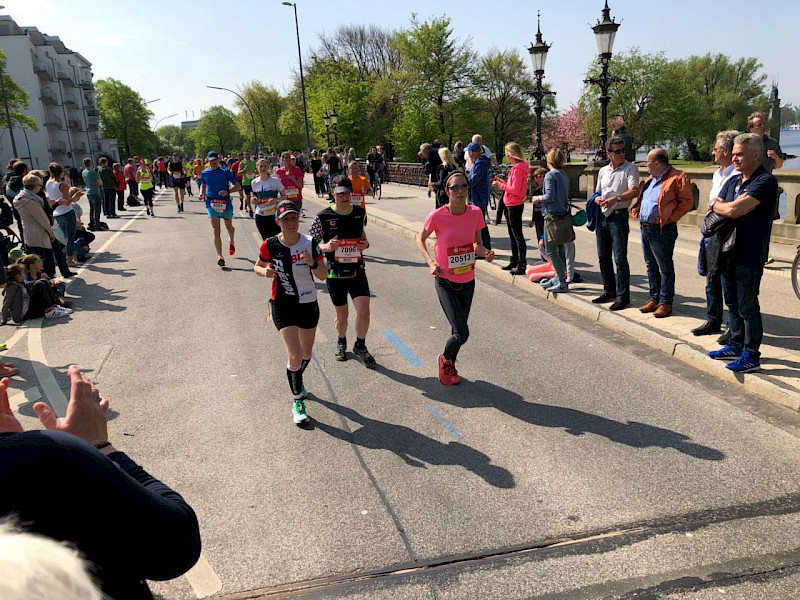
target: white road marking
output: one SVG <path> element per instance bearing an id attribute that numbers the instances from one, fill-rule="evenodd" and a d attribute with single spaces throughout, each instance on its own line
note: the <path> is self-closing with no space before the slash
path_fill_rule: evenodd
<path id="1" fill-rule="evenodd" d="M 58 417 L 65 417 L 68 399 L 64 394 L 56 381 L 53 371 L 49 365 L 42 346 L 41 337 L 43 318 L 31 320 L 27 325 L 28 337 L 28 354 L 41 388 L 48 403 Z M 123 232 L 144 214 L 145 210 L 141 210 L 119 230 L 114 233 L 94 254 L 91 259 L 77 270 L 78 276 L 99 257 L 119 236 Z M 76 279 L 64 280 L 67 289 Z"/>
<path id="2" fill-rule="evenodd" d="M 10 350 L 10 349 L 26 335 L 28 331 L 26 327 L 20 327 L 6 342 L 6 351 Z"/>
<path id="3" fill-rule="evenodd" d="M 222 583 L 205 556 L 201 553 L 199 560 L 185 575 L 186 578 L 196 594 L 197 598 L 204 598 L 212 595 L 218 592 L 222 589 Z"/>
<path id="4" fill-rule="evenodd" d="M 35 402 L 41 399 L 42 395 L 38 387 L 34 387 L 24 391 L 20 391 L 9 396 L 9 401 L 10 407 L 13 412 L 17 412 L 22 405 L 31 402 Z"/>

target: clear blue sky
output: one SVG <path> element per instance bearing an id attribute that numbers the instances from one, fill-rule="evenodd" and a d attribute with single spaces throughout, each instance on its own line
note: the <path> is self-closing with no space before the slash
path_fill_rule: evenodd
<path id="1" fill-rule="evenodd" d="M 293 11 L 278 0 L 256 0 L 173 2 L 162 0 L 101 1 L 97 0 L 13 0 L 0 12 L 11 15 L 21 26 L 34 25 L 47 34 L 58 35 L 66 45 L 92 61 L 95 78 L 117 77 L 149 100 L 162 99 L 150 105 L 156 119 L 178 112 L 179 116 L 162 122 L 176 124 L 217 103 L 233 107 L 233 94 L 204 88 L 206 84 L 232 88 L 251 80 L 261 80 L 285 91 L 291 84 L 291 71 L 298 65 Z M 407 27 L 412 11 L 422 19 L 449 14 L 456 37 L 472 37 L 473 47 L 480 52 L 492 47 L 518 49 L 529 63 L 526 49 L 536 34 L 536 9 L 542 10 L 542 29 L 545 41 L 552 44 L 546 67 L 546 80 L 552 84 L 561 110 L 578 100 L 586 68 L 597 52 L 590 26 L 600 17 L 603 0 L 574 0 L 565 3 L 516 1 L 501 4 L 484 0 L 386 2 L 297 0 L 303 55 L 316 45 L 318 32 L 334 30 L 339 24 L 374 23 L 382 27 Z M 645 3 L 635 0 L 610 0 L 612 16 L 623 23 L 616 36 L 615 53 L 636 45 L 645 52 L 665 51 L 670 58 L 718 51 L 734 57 L 757 56 L 768 79 L 779 81 L 781 101 L 800 105 L 800 77 L 796 62 L 800 0 L 776 0 L 758 5 L 756 11 L 748 0 L 674 0 L 662 3 Z"/>

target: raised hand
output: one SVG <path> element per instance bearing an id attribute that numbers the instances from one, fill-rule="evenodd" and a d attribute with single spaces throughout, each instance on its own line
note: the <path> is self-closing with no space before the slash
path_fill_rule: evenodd
<path id="1" fill-rule="evenodd" d="M 19 433 L 23 432 L 22 426 L 11 410 L 7 390 L 10 383 L 9 378 L 3 378 L 0 382 L 0 433 Z"/>

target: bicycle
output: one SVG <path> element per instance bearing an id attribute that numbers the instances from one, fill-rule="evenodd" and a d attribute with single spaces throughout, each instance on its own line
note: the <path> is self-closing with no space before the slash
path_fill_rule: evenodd
<path id="1" fill-rule="evenodd" d="M 382 193 L 382 189 L 383 169 L 379 168 L 375 170 L 374 183 L 374 187 L 373 192 L 375 200 L 380 200 Z"/>
<path id="2" fill-rule="evenodd" d="M 796 295 L 800 300 L 800 244 L 797 247 L 797 252 L 792 264 L 791 273 L 792 285 Z"/>

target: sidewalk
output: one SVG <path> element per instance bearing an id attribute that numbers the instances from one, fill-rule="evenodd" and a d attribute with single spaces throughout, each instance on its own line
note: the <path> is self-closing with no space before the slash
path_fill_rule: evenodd
<path id="1" fill-rule="evenodd" d="M 690 330 L 705 321 L 705 278 L 698 275 L 696 269 L 700 232 L 692 226 L 680 227 L 674 256 L 676 271 L 676 294 L 673 315 L 665 319 L 655 319 L 652 314 L 643 314 L 637 309 L 649 298 L 646 270 L 642 253 L 638 225 L 632 220 L 628 254 L 631 270 L 631 308 L 613 313 L 607 310 L 607 305 L 598 306 L 589 302 L 602 291 L 595 244 L 595 234 L 584 227 L 576 228 L 576 269 L 584 279 L 583 283 L 571 285 L 569 294 L 549 294 L 525 277 L 515 277 L 500 269 L 508 260 L 510 248 L 506 224 L 494 225 L 494 212 L 490 211 L 492 245 L 497 257 L 493 263 L 477 262 L 477 268 L 540 297 L 548 299 L 727 381 L 736 384 L 773 402 L 800 412 L 800 304 L 791 287 L 790 270 L 795 253 L 795 245 L 772 243 L 770 253 L 776 260 L 765 272 L 761 282 L 760 301 L 765 331 L 762 346 L 762 371 L 738 376 L 725 368 L 725 363 L 708 359 L 706 352 L 720 347 L 716 342 L 717 335 L 697 337 Z M 434 204 L 425 189 L 398 184 L 384 184 L 382 200 L 366 199 L 369 223 L 388 228 L 413 240 Z M 529 261 L 539 257 L 533 230 L 526 228 Z M 527 204 L 523 221 L 527 227 L 532 210 Z M 315 199 L 312 183 L 310 191 L 306 183 L 306 196 Z"/>

